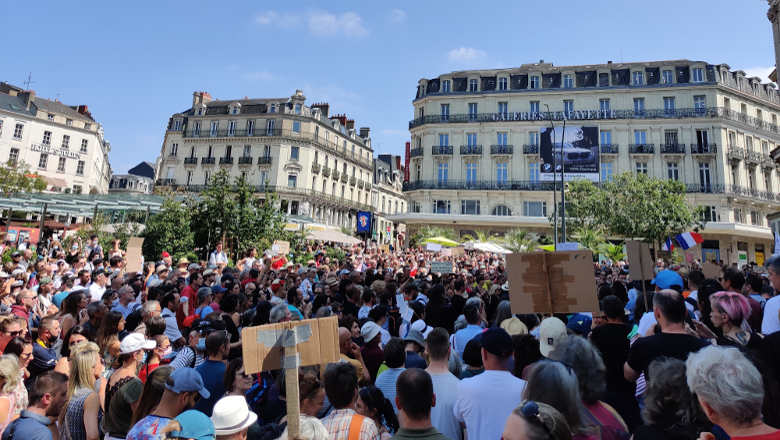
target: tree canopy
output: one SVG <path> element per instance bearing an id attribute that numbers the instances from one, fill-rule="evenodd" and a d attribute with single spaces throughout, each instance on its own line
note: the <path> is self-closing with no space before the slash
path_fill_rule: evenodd
<path id="1" fill-rule="evenodd" d="M 35 173 L 31 173 L 29 166 L 23 161 L 10 161 L 0 164 L 0 194 L 40 192 L 46 189 L 46 183 L 42 176 Z"/>

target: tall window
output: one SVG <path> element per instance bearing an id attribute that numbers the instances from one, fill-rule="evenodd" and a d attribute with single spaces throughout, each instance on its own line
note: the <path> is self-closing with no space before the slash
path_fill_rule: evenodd
<path id="1" fill-rule="evenodd" d="M 441 116 L 443 121 L 447 121 L 449 120 L 450 112 L 450 105 L 448 104 L 442 104 L 441 107 Z"/>
<path id="2" fill-rule="evenodd" d="M 252 136 L 254 135 L 254 131 L 255 121 L 251 120 L 247 121 L 247 136 Z"/>
<path id="3" fill-rule="evenodd" d="M 633 72 L 632 77 L 632 84 L 635 85 L 643 85 L 644 83 L 644 79 L 643 72 Z"/>
<path id="4" fill-rule="evenodd" d="M 420 181 L 421 179 L 421 164 L 418 163 L 416 166 L 416 174 L 415 172 L 416 177 L 415 181 Z"/>
<path id="5" fill-rule="evenodd" d="M 268 120 L 267 123 L 267 135 L 271 136 L 274 132 L 275 121 L 273 120 Z"/>
<path id="6" fill-rule="evenodd" d="M 70 136 L 68 135 L 63 135 L 62 143 L 61 148 L 63 149 L 67 149 L 69 148 L 69 144 Z"/>
<path id="7" fill-rule="evenodd" d="M 711 184 L 710 165 L 707 163 L 699 163 L 699 184 L 708 186 Z"/>
<path id="8" fill-rule="evenodd" d="M 181 125 L 182 121 L 180 120 L 174 120 L 173 123 L 173 130 L 176 131 L 180 131 L 181 129 Z M 72 122 L 74 122 L 70 119 L 67 120 L 67 125 L 70 126 L 72 126 Z"/>
<path id="9" fill-rule="evenodd" d="M 218 130 L 218 122 L 216 121 L 212 121 L 211 124 L 210 135 L 213 136 L 217 136 Z"/>
<path id="10" fill-rule="evenodd" d="M 648 167 L 647 163 L 636 162 L 636 170 L 637 174 L 643 174 L 647 175 L 648 173 Z"/>
<path id="11" fill-rule="evenodd" d="M 538 89 L 540 85 L 539 76 L 531 76 L 530 79 L 529 84 L 529 88 L 532 89 Z"/>
<path id="12" fill-rule="evenodd" d="M 298 134 L 300 134 L 301 128 L 301 123 L 298 121 L 293 121 L 293 133 Z"/>
<path id="13" fill-rule="evenodd" d="M 66 158 L 64 157 L 60 157 L 58 158 L 58 162 L 57 171 L 60 172 L 65 172 L 66 160 Z"/>
<path id="14" fill-rule="evenodd" d="M 469 91 L 472 92 L 477 92 L 478 90 L 478 80 L 474 79 L 470 79 L 469 82 Z"/>
<path id="15" fill-rule="evenodd" d="M 237 107 L 233 107 L 232 110 L 232 114 L 234 115 L 238 114 L 238 109 Z"/>
<path id="16" fill-rule="evenodd" d="M 204 174 L 204 184 L 207 185 L 208 185 L 210 181 L 211 173 L 210 171 L 205 171 Z"/>
<path id="17" fill-rule="evenodd" d="M 475 133 L 467 133 L 467 145 L 470 146 L 474 146 L 478 145 L 477 140 L 477 134 Z"/>
<path id="18" fill-rule="evenodd" d="M 642 130 L 637 130 L 633 133 L 635 133 L 635 144 L 646 144 L 646 131 Z"/>
<path id="19" fill-rule="evenodd" d="M 293 174 L 289 175 L 288 176 L 288 186 L 293 188 L 297 187 L 297 175 L 291 175 Z"/>
<path id="20" fill-rule="evenodd" d="M 527 217 L 547 217 L 546 202 L 523 201 L 523 215 Z"/>
<path id="21" fill-rule="evenodd" d="M 451 89 L 451 84 L 450 80 L 443 80 L 442 83 L 442 92 L 445 93 L 450 93 Z"/>
<path id="22" fill-rule="evenodd" d="M 609 87 L 609 74 L 607 73 L 599 73 L 598 78 L 599 83 L 599 87 Z"/>
<path id="23" fill-rule="evenodd" d="M 529 180 L 532 182 L 538 182 L 540 178 L 539 171 L 539 162 L 529 163 Z"/>
<path id="24" fill-rule="evenodd" d="M 251 146 L 249 145 L 245 145 L 243 151 L 243 157 L 247 158 L 251 156 Z"/>
<path id="25" fill-rule="evenodd" d="M 540 108 L 540 102 L 536 101 L 531 101 L 530 104 L 530 112 L 534 113 L 538 113 Z"/>
<path id="26" fill-rule="evenodd" d="M 500 162 L 496 164 L 497 176 L 496 180 L 500 183 L 505 183 L 508 179 L 508 164 L 505 162 Z"/>
<path id="27" fill-rule="evenodd" d="M 603 145 L 608 145 L 612 144 L 611 139 L 611 131 L 601 131 L 600 134 L 600 144 Z"/>
<path id="28" fill-rule="evenodd" d="M 192 182 L 193 172 L 191 171 L 187 171 L 186 180 L 186 185 L 190 185 Z"/>
<path id="29" fill-rule="evenodd" d="M 13 137 L 18 140 L 22 138 L 22 137 L 24 126 L 23 124 L 18 124 L 18 122 L 15 126 Z"/>
<path id="30" fill-rule="evenodd" d="M 677 163 L 676 163 L 671 162 L 667 163 L 667 178 L 670 180 L 680 180 L 679 177 L 679 167 Z"/>
<path id="31" fill-rule="evenodd" d="M 172 143 L 171 145 L 170 152 L 170 156 L 177 156 L 178 150 L 178 143 Z"/>
<path id="32" fill-rule="evenodd" d="M 673 97 L 665 97 L 664 99 L 663 97 L 664 105 L 664 110 L 674 110 L 675 108 L 675 98 Z"/>
<path id="33" fill-rule="evenodd" d="M 694 96 L 694 108 L 697 109 L 705 109 L 706 107 L 706 97 L 704 96 Z"/>
<path id="34" fill-rule="evenodd" d="M 81 144 L 80 151 L 82 153 L 87 153 L 88 149 L 88 141 L 87 139 L 83 139 Z"/>
<path id="35" fill-rule="evenodd" d="M 564 110 L 564 111 L 569 112 L 575 111 L 574 110 L 574 105 L 573 100 L 565 100 L 564 102 L 563 100 Z"/>
<path id="36" fill-rule="evenodd" d="M 9 162 L 13 165 L 17 164 L 19 156 L 20 150 L 17 148 L 12 148 L 10 149 L 9 158 Z"/>
<path id="37" fill-rule="evenodd" d="M 78 161 L 77 166 L 76 174 L 79 175 L 84 175 L 85 161 Z"/>
<path id="38" fill-rule="evenodd" d="M 678 132 L 675 130 L 668 130 L 664 132 L 664 140 L 666 144 L 668 144 L 673 145 L 678 144 Z"/>
<path id="39" fill-rule="evenodd" d="M 501 146 L 507 145 L 507 133 L 497 133 L 497 145 L 503 145 Z"/>
<path id="40" fill-rule="evenodd" d="M 610 100 L 608 99 L 602 99 L 599 101 L 600 105 L 600 110 L 603 111 L 609 111 L 610 109 Z"/>
<path id="41" fill-rule="evenodd" d="M 52 132 L 50 131 L 44 131 L 42 142 L 43 145 L 51 145 Z"/>
<path id="42" fill-rule="evenodd" d="M 201 123 L 199 122 L 195 122 L 193 126 L 193 136 L 197 137 L 200 133 L 200 129 Z"/>
<path id="43" fill-rule="evenodd" d="M 442 146 L 448 146 L 449 144 L 449 135 L 447 134 L 439 134 L 439 145 Z"/>
<path id="44" fill-rule="evenodd" d="M 634 101 L 634 106 L 635 116 L 639 117 L 644 116 L 645 104 L 644 106 L 645 103 L 643 98 L 634 98 L 633 103 Z"/>
<path id="45" fill-rule="evenodd" d="M 271 147 L 267 145 L 265 145 L 263 151 L 263 157 L 265 158 L 269 158 L 271 155 Z"/>
<path id="46" fill-rule="evenodd" d="M 298 160 L 299 158 L 299 147 L 291 147 L 291 151 L 290 158 L 294 160 Z"/>
<path id="47" fill-rule="evenodd" d="M 225 158 L 231 158 L 232 156 L 232 147 L 231 145 L 227 145 L 225 151 Z"/>
<path id="48" fill-rule="evenodd" d="M 698 144 L 706 146 L 708 143 L 708 131 L 706 130 L 696 130 L 696 139 Z"/>
<path id="49" fill-rule="evenodd" d="M 448 180 L 448 164 L 446 163 L 439 163 L 438 166 L 438 182 L 441 183 L 446 183 Z"/>
<path id="50" fill-rule="evenodd" d="M 301 115 L 301 105 L 297 103 L 295 105 L 295 114 Z"/>
<path id="51" fill-rule="evenodd" d="M 734 208 L 733 211 L 734 217 L 734 221 L 737 223 L 743 223 L 744 221 L 741 208 Z"/>
<path id="52" fill-rule="evenodd" d="M 276 107 L 273 103 L 270 107 L 269 113 L 276 113 Z"/>
<path id="53" fill-rule="evenodd" d="M 671 70 L 664 70 L 662 73 L 662 78 L 661 83 L 664 84 L 672 84 L 674 83 L 674 79 L 673 71 Z"/>
<path id="54" fill-rule="evenodd" d="M 732 147 L 737 147 L 736 134 L 737 133 L 729 131 L 728 134 L 728 138 L 729 146 Z"/>
<path id="55" fill-rule="evenodd" d="M 468 183 L 475 183 L 477 179 L 477 164 L 475 163 L 467 163 L 466 166 L 466 179 Z"/>
<path id="56" fill-rule="evenodd" d="M 438 214 L 449 214 L 450 212 L 450 201 L 434 200 L 433 203 L 433 213 Z"/>
<path id="57" fill-rule="evenodd" d="M 703 69 L 699 68 L 695 68 L 693 69 L 692 70 L 692 81 L 695 82 L 704 82 Z"/>
<path id="58" fill-rule="evenodd" d="M 461 215 L 480 215 L 480 202 L 472 200 L 461 200 Z"/>
<path id="59" fill-rule="evenodd" d="M 606 162 L 601 164 L 601 180 L 604 181 L 611 181 L 613 178 L 613 173 L 614 169 L 613 167 L 613 163 L 609 162 Z"/>
<path id="60" fill-rule="evenodd" d="M 574 86 L 573 77 L 574 76 L 569 74 L 563 76 L 563 87 L 566 88 L 573 88 Z"/>
<path id="61" fill-rule="evenodd" d="M 499 102 L 498 105 L 498 113 L 506 115 L 508 112 L 508 103 L 506 102 Z"/>
<path id="62" fill-rule="evenodd" d="M 478 104 L 474 103 L 470 103 L 468 104 L 469 116 L 469 120 L 473 122 L 476 118 L 478 113 Z"/>
<path id="63" fill-rule="evenodd" d="M 508 79 L 506 78 L 499 78 L 498 83 L 498 90 L 507 90 L 508 88 Z"/>
<path id="64" fill-rule="evenodd" d="M 48 160 L 48 154 L 41 154 L 39 159 L 38 168 L 41 169 L 45 170 L 47 166 Z"/>
<path id="65" fill-rule="evenodd" d="M 753 151 L 753 141 L 752 137 L 746 136 L 745 137 L 746 149 L 749 151 Z"/>
<path id="66" fill-rule="evenodd" d="M 529 145 L 539 145 L 539 133 L 537 132 L 530 132 L 529 135 Z"/>
<path id="67" fill-rule="evenodd" d="M 755 189 L 756 185 L 755 183 L 756 181 L 756 175 L 755 168 L 748 168 L 748 187 L 751 189 Z M 700 173 L 701 171 L 701 165 L 703 164 L 700 164 Z"/>

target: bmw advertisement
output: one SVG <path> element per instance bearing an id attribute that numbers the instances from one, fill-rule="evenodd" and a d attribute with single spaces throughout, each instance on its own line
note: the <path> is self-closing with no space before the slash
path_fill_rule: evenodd
<path id="1" fill-rule="evenodd" d="M 540 181 L 547 181 L 560 180 L 562 166 L 566 181 L 578 179 L 588 179 L 596 183 L 600 180 L 599 157 L 599 127 L 568 126 L 564 128 L 560 126 L 553 128 L 544 126 L 540 130 Z"/>

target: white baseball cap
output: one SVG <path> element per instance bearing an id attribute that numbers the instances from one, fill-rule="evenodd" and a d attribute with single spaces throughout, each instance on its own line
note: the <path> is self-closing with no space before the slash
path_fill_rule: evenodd
<path id="1" fill-rule="evenodd" d="M 540 351 L 543 356 L 548 357 L 551 351 L 553 351 L 554 345 L 558 341 L 567 337 L 568 333 L 565 324 L 558 318 L 554 317 L 550 317 L 543 320 L 540 326 Z"/>
<path id="2" fill-rule="evenodd" d="M 121 341 L 120 348 L 120 354 L 127 354 L 136 352 L 140 350 L 151 350 L 155 348 L 157 344 L 154 340 L 147 340 L 141 333 L 130 333 Z"/>

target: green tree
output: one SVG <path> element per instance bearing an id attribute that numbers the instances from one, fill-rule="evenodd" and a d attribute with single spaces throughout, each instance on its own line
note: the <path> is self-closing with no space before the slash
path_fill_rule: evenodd
<path id="1" fill-rule="evenodd" d="M 235 220 L 235 206 L 233 199 L 229 173 L 223 169 L 212 176 L 205 190 L 201 193 L 199 199 L 193 202 L 192 221 L 195 243 L 204 253 L 201 257 L 205 257 L 218 241 L 222 239 L 223 235 L 230 237 L 229 228 Z"/>
<path id="2" fill-rule="evenodd" d="M 535 235 L 523 229 L 511 229 L 498 241 L 502 246 L 514 253 L 529 252 L 534 251 L 537 245 L 537 241 Z"/>
<path id="3" fill-rule="evenodd" d="M 0 164 L 0 193 L 6 194 L 15 193 L 19 193 L 40 192 L 46 189 L 47 184 L 43 178 L 36 173 L 31 173 L 30 168 L 24 161 L 19 161 L 15 162 L 10 160 L 6 163 Z"/>
<path id="4" fill-rule="evenodd" d="M 626 255 L 623 251 L 623 244 L 602 243 L 594 254 L 596 256 L 599 254 L 603 255 L 613 262 L 617 262 L 625 259 Z"/>
<path id="5" fill-rule="evenodd" d="M 176 259 L 190 255 L 194 249 L 194 243 L 191 225 L 191 211 L 187 203 L 176 199 L 173 194 L 168 194 L 162 203 L 160 212 L 150 217 L 142 234 L 145 239 L 143 245 L 143 251 L 146 261 L 157 261 L 164 250 L 168 252 Z"/>
<path id="6" fill-rule="evenodd" d="M 413 234 L 410 238 L 410 242 L 414 247 L 419 243 L 424 241 L 429 238 L 436 237 L 443 237 L 454 241 L 459 242 L 459 238 L 453 229 L 435 225 L 424 225 Z"/>
<path id="7" fill-rule="evenodd" d="M 571 237 L 577 242 L 586 248 L 589 249 L 596 255 L 600 246 L 605 242 L 605 231 L 603 226 L 599 225 L 594 225 L 590 226 L 584 225 L 579 226 L 572 232 Z"/>
<path id="8" fill-rule="evenodd" d="M 481 229 L 474 231 L 476 236 L 471 236 L 469 233 L 461 237 L 461 242 L 472 241 L 476 243 L 500 243 L 501 241 L 497 233 L 492 235 L 488 230 Z"/>

